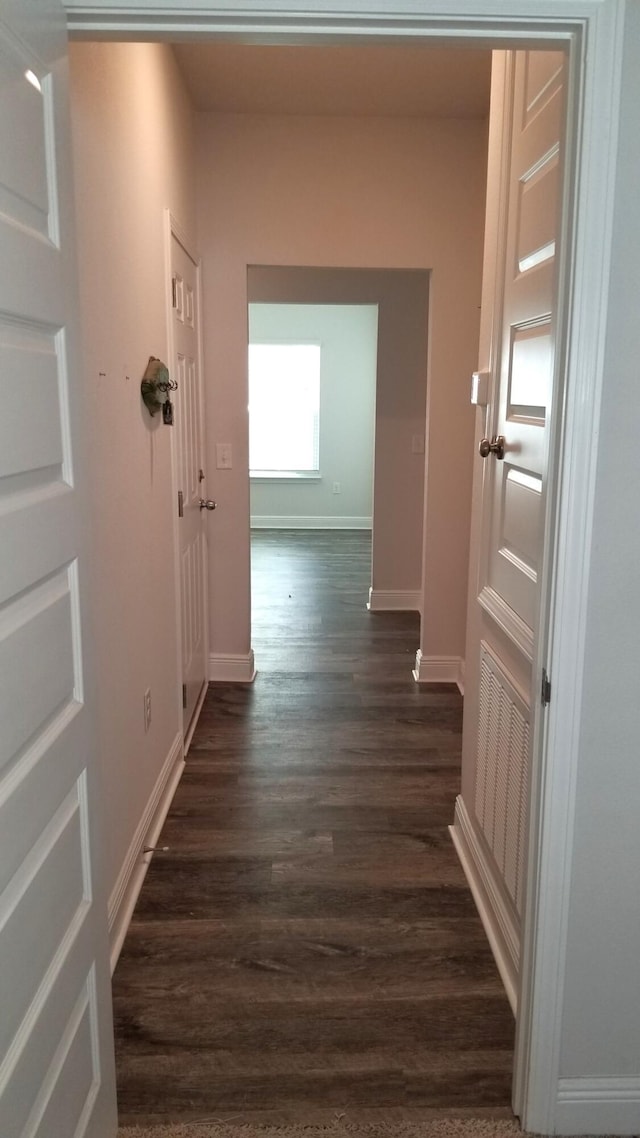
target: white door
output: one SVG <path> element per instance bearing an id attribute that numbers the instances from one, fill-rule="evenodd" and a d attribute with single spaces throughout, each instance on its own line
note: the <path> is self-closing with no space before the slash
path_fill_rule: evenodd
<path id="1" fill-rule="evenodd" d="M 476 456 L 472 542 L 479 551 L 471 570 L 468 629 L 463 752 L 463 795 L 456 814 L 476 859 L 495 940 L 501 941 L 507 991 L 516 1005 L 529 798 L 532 702 L 539 697 L 539 677 L 534 674 L 546 503 L 555 337 L 556 247 L 559 229 L 564 105 L 564 56 L 559 52 L 494 53 L 481 355 L 488 400 L 486 411 L 480 412 L 483 457 Z"/>
<path id="2" fill-rule="evenodd" d="M 200 360 L 198 265 L 175 233 L 171 233 L 173 376 L 179 385 L 174 397 L 174 438 L 178 491 L 178 537 L 180 600 L 183 727 L 186 748 L 190 740 L 207 683 L 207 541 L 206 526 L 214 504 L 207 499 L 204 467 L 203 400 Z"/>
<path id="3" fill-rule="evenodd" d="M 109 1138 L 117 1131 L 105 898 L 96 871 L 94 821 L 97 804 L 90 634 L 86 622 L 86 473 L 79 445 L 82 426 L 82 378 L 77 366 L 75 270 L 65 76 L 65 21 L 58 0 L 2 0 L 0 7 L 0 752 L 0 1132 L 4 1138 Z"/>

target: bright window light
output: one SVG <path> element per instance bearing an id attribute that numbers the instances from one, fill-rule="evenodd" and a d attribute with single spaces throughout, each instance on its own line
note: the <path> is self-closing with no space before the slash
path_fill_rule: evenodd
<path id="1" fill-rule="evenodd" d="M 254 343 L 249 346 L 250 473 L 277 476 L 313 475 L 319 472 L 320 345 L 305 343 Z"/>

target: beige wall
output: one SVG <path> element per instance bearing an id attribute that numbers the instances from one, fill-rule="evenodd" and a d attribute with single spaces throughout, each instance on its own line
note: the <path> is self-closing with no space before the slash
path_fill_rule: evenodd
<path id="1" fill-rule="evenodd" d="M 179 729 L 178 689 L 169 428 L 150 418 L 141 402 L 139 382 L 150 354 L 167 357 L 163 209 L 169 205 L 187 231 L 194 229 L 192 116 L 170 48 L 163 45 L 119 44 L 71 44 L 71 82 L 79 260 L 85 377 L 91 393 L 90 445 L 93 464 L 93 520 L 94 582 L 97 592 L 93 633 L 99 682 L 98 722 L 105 818 L 107 885 L 111 893 L 135 832 Z M 152 692 L 152 721 L 149 733 L 144 732 L 143 693 L 148 686 Z"/>
<path id="2" fill-rule="evenodd" d="M 429 463 L 423 652 L 463 656 L 473 418 L 469 404 L 469 374 L 476 367 L 486 158 L 486 129 L 482 121 L 232 115 L 198 115 L 198 162 L 199 242 L 204 264 L 205 328 L 209 442 L 232 441 L 236 460 L 232 471 L 212 471 L 212 490 L 220 505 L 216 518 L 217 542 L 211 560 L 211 646 L 213 652 L 244 653 L 249 650 L 249 492 L 247 468 L 246 283 L 247 265 L 430 269 Z"/>
<path id="3" fill-rule="evenodd" d="M 412 452 L 413 435 L 425 436 L 429 275 L 422 271 L 282 268 L 252 265 L 248 272 L 249 298 L 273 301 L 295 298 L 299 303 L 329 302 L 338 304 L 373 303 L 378 305 L 378 354 L 376 398 L 373 525 L 372 589 L 379 591 L 419 591 L 421 587 L 424 492 L 424 454 Z"/>

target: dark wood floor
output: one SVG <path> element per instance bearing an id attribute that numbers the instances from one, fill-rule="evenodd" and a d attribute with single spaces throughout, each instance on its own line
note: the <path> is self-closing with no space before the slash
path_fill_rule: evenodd
<path id="1" fill-rule="evenodd" d="M 254 685 L 211 685 L 189 755 L 187 767 L 161 837 L 171 851 L 153 858 L 115 976 L 114 997 L 120 1110 L 122 1122 L 218 1117 L 316 1120 L 326 1111 L 373 1119 L 422 1117 L 433 1109 L 508 1115 L 514 1022 L 482 929 L 447 833 L 459 782 L 461 698 L 452 685 L 416 686 L 410 676 L 419 634 L 416 614 L 369 614 L 365 607 L 370 570 L 370 540 L 366 533 L 257 532 L 253 544 L 253 641 L 259 673 Z"/>

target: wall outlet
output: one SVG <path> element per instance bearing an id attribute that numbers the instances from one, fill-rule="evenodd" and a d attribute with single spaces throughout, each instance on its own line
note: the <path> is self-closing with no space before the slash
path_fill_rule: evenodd
<path id="1" fill-rule="evenodd" d="M 144 694 L 144 722 L 145 732 L 149 731 L 151 723 L 151 689 L 147 688 Z"/>
<path id="2" fill-rule="evenodd" d="M 340 494 L 341 492 L 341 483 L 336 481 L 337 482 L 333 482 L 333 486 L 332 491 L 334 495 Z"/>

